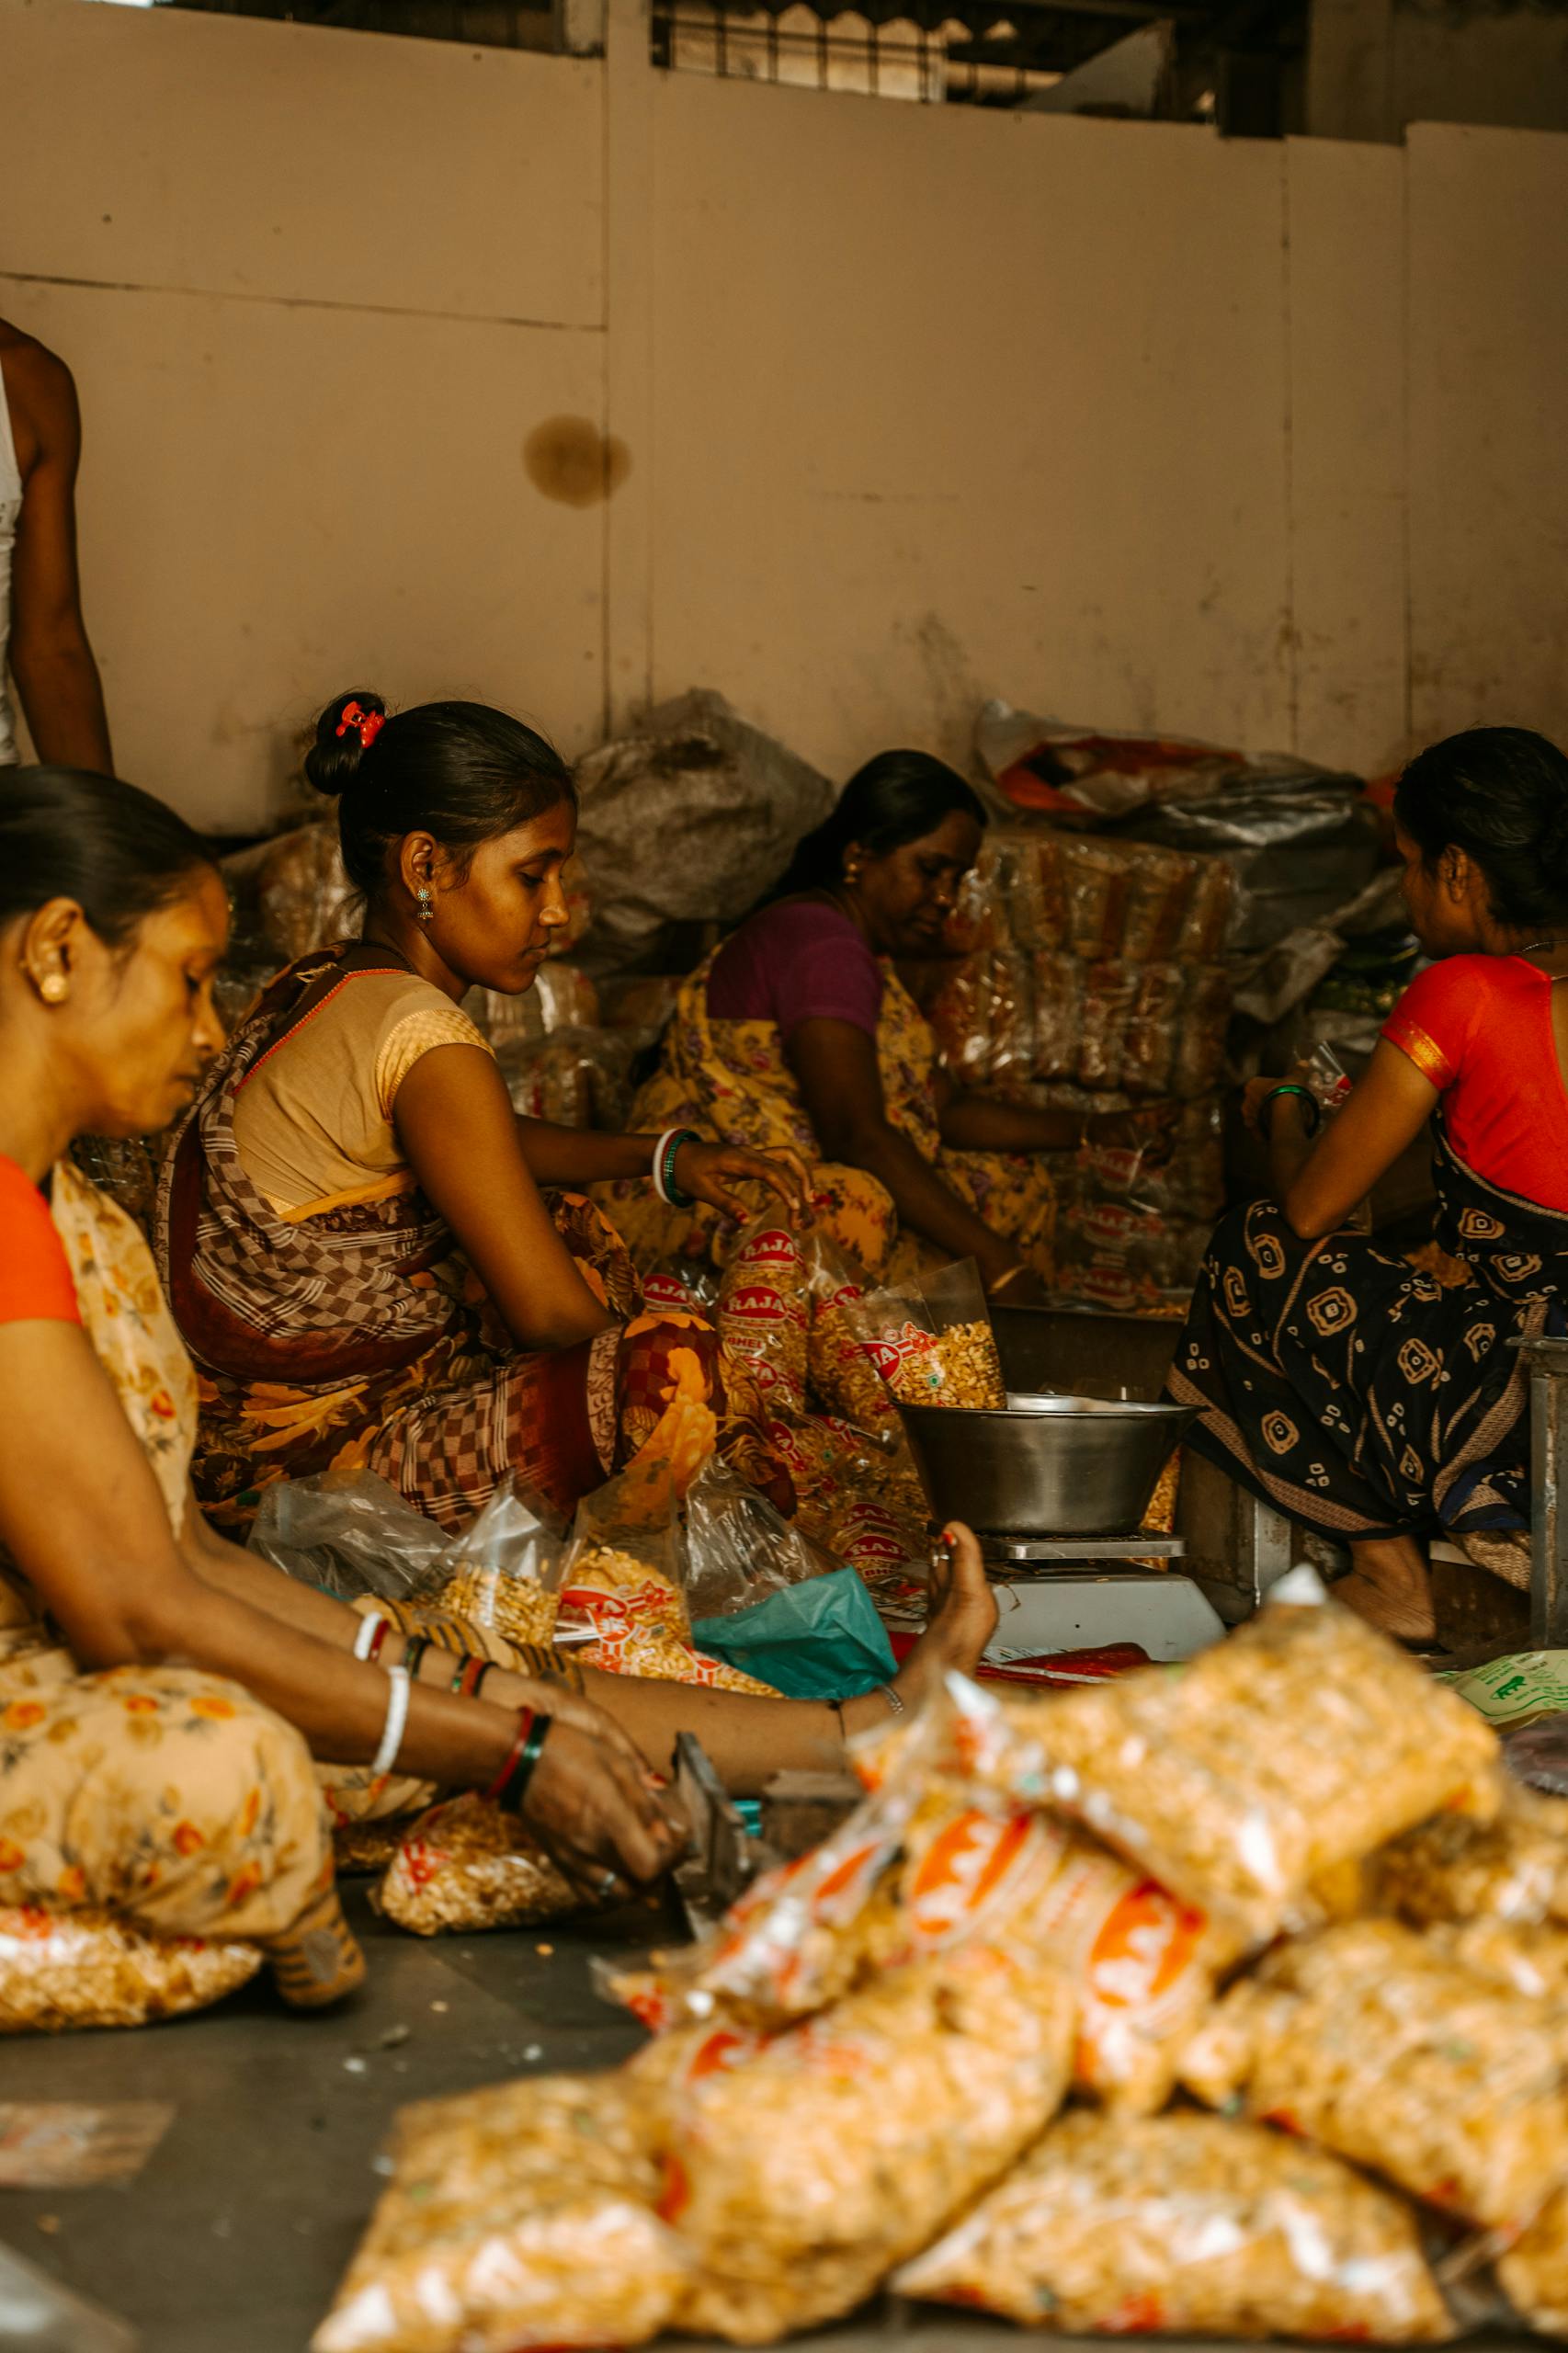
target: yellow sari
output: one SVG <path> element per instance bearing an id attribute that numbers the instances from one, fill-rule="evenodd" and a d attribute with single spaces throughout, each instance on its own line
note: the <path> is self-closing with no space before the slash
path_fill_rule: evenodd
<path id="1" fill-rule="evenodd" d="M 751 1149 L 793 1149 L 812 1171 L 812 1206 L 823 1227 L 878 1280 L 898 1280 L 942 1262 L 945 1254 L 901 1224 L 886 1187 L 868 1172 L 824 1158 L 776 1023 L 764 1019 L 714 1019 L 706 1009 L 710 956 L 683 986 L 663 1041 L 660 1068 L 640 1091 L 630 1121 L 636 1131 L 661 1131 L 676 1123 Z M 1052 1277 L 1056 1201 L 1049 1173 L 1039 1155 L 954 1151 L 941 1143 L 936 1100 L 937 1050 L 931 1029 L 890 965 L 885 963 L 876 1047 L 886 1113 L 960 1198 L 996 1233 L 1013 1241 L 1045 1280 Z M 643 1273 L 671 1256 L 724 1263 L 734 1238 L 734 1223 L 703 1203 L 685 1211 L 665 1206 L 642 1180 L 620 1180 L 594 1188 Z"/>

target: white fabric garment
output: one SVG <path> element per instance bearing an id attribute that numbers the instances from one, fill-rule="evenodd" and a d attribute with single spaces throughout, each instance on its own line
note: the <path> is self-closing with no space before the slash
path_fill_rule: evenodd
<path id="1" fill-rule="evenodd" d="M 6 662 L 10 626 L 12 571 L 17 529 L 22 504 L 22 485 L 9 408 L 0 376 L 0 767 L 17 764 L 17 753 L 15 717 L 8 691 Z"/>

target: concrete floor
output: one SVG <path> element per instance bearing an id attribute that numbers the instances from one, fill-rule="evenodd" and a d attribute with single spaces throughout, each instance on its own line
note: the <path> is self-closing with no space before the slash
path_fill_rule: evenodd
<path id="1" fill-rule="evenodd" d="M 674 1925 L 640 1908 L 593 1926 L 424 1941 L 381 1927 L 352 1883 L 347 1903 L 371 1961 L 368 1987 L 344 2008 L 313 2019 L 286 2014 L 260 1984 L 208 2014 L 141 2031 L 18 2040 L 1 2045 L 0 2095 L 6 2101 L 172 2102 L 176 2116 L 138 2177 L 125 2186 L 0 2192 L 0 2241 L 141 2331 L 142 2353 L 304 2353 L 381 2186 L 371 2165 L 396 2109 L 411 2099 L 466 2090 L 515 2075 L 612 2066 L 642 2039 L 636 2025 L 596 1998 L 586 1969 L 592 1952 L 646 1947 Z M 1070 2342 L 960 2315 L 881 2310 L 810 2338 L 811 2353 L 1001 2353 L 1006 2347 L 1068 2349 Z"/>

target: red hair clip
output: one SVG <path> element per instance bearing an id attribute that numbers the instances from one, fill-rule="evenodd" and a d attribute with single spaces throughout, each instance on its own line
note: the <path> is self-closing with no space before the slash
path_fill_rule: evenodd
<path id="1" fill-rule="evenodd" d="M 366 710 L 357 699 L 351 699 L 345 707 L 335 733 L 341 739 L 352 727 L 358 731 L 362 751 L 368 751 L 385 723 L 385 713 Z"/>

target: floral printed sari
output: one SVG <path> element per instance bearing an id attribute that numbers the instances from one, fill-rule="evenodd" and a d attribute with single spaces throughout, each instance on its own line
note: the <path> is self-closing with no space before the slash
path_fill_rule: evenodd
<path id="1" fill-rule="evenodd" d="M 676 1123 L 753 1149 L 793 1149 L 812 1172 L 812 1205 L 820 1223 L 874 1278 L 892 1281 L 942 1262 L 945 1255 L 900 1224 L 892 1199 L 877 1178 L 859 1168 L 824 1161 L 776 1023 L 762 1019 L 714 1019 L 706 1009 L 710 956 L 683 986 L 663 1041 L 660 1068 L 640 1092 L 631 1119 L 634 1130 L 660 1132 Z M 941 1143 L 936 1100 L 937 1051 L 932 1031 L 890 964 L 886 963 L 876 1048 L 886 1114 L 959 1196 L 997 1233 L 1010 1238 L 1045 1278 L 1051 1274 L 1056 1203 L 1049 1175 L 1038 1155 L 952 1151 Z M 643 1273 L 669 1256 L 725 1261 L 734 1237 L 733 1223 L 705 1204 L 685 1211 L 665 1206 L 647 1188 L 620 1181 L 595 1188 Z"/>

